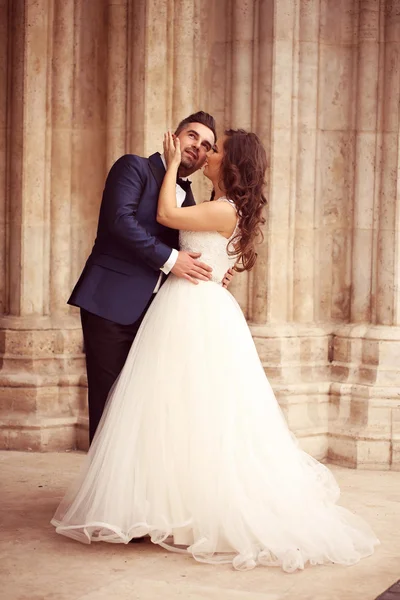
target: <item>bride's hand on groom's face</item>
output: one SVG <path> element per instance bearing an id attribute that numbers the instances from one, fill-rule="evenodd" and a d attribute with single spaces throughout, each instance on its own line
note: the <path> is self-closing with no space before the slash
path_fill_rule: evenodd
<path id="1" fill-rule="evenodd" d="M 177 137 L 169 131 L 164 134 L 163 146 L 164 150 L 164 155 L 167 166 L 168 167 L 173 165 L 179 167 L 181 160 L 181 154 L 180 141 L 178 137 Z"/>

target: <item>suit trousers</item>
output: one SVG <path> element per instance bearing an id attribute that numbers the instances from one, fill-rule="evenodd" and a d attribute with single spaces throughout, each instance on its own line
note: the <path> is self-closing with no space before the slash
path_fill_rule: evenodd
<path id="1" fill-rule="evenodd" d="M 91 444 L 103 413 L 110 390 L 122 370 L 131 347 L 144 317 L 156 294 L 153 294 L 139 319 L 134 323 L 127 325 L 122 325 L 103 318 L 81 308 L 81 318 L 86 358 L 86 365 L 88 384 L 89 430 L 89 440 Z"/>

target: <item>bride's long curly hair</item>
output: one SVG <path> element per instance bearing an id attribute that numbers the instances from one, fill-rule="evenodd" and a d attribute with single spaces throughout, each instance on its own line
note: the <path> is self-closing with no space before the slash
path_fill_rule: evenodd
<path id="1" fill-rule="evenodd" d="M 224 152 L 220 167 L 220 180 L 228 198 L 234 202 L 238 213 L 238 229 L 228 246 L 228 255 L 237 257 L 235 271 L 241 271 L 250 270 L 255 264 L 257 257 L 255 248 L 257 241 L 262 241 L 263 237 L 261 226 L 265 223 L 263 212 L 267 202 L 264 192 L 265 186 L 265 175 L 267 167 L 267 159 L 266 152 L 260 140 L 256 134 L 241 129 L 235 130 L 229 129 L 225 131 Z"/>

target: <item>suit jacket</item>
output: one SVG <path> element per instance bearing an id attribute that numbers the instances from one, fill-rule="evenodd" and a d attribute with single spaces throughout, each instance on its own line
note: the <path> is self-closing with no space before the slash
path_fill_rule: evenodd
<path id="1" fill-rule="evenodd" d="M 118 159 L 111 169 L 107 177 L 101 205 L 96 239 L 91 253 L 68 302 L 69 304 L 80 307 L 96 315 L 120 324 L 131 324 L 139 318 L 150 299 L 160 275 L 160 269 L 170 256 L 172 248 L 179 249 L 179 232 L 159 224 L 156 220 L 158 196 L 165 173 L 160 154 L 156 153 L 148 158 L 144 158 L 134 155 L 125 155 Z M 183 206 L 189 206 L 195 204 L 192 192 L 188 191 Z"/>

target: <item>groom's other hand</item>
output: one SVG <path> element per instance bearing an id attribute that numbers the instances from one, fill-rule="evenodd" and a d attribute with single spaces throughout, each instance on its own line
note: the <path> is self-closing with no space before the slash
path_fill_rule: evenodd
<path id="1" fill-rule="evenodd" d="M 198 260 L 202 253 L 196 253 L 181 251 L 179 251 L 178 257 L 174 267 L 173 267 L 171 271 L 175 276 L 184 278 L 193 283 L 198 285 L 198 280 L 207 281 L 211 279 L 212 272 L 212 268 Z"/>
<path id="2" fill-rule="evenodd" d="M 224 288 L 228 288 L 234 276 L 234 271 L 231 267 L 226 273 L 222 281 L 222 284 Z"/>

